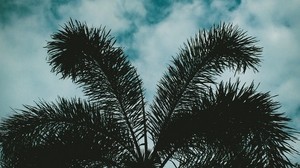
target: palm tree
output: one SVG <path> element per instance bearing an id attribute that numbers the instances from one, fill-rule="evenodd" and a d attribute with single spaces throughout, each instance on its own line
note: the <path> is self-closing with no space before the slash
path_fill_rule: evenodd
<path id="1" fill-rule="evenodd" d="M 287 126 L 289 118 L 278 112 L 279 103 L 272 100 L 273 96 L 268 93 L 261 93 L 253 83 L 248 86 L 240 84 L 240 80 L 216 83 L 216 78 L 229 69 L 236 73 L 244 73 L 248 68 L 256 71 L 260 61 L 261 48 L 255 45 L 257 41 L 235 26 L 223 23 L 214 26 L 209 30 L 202 30 L 193 38 L 188 41 L 173 60 L 157 86 L 158 90 L 152 103 L 147 109 L 142 82 L 134 67 L 130 63 L 121 48 L 115 46 L 115 40 L 105 28 L 90 28 L 84 23 L 71 20 L 52 36 L 46 47 L 49 55 L 48 60 L 53 72 L 61 74 L 63 79 L 70 78 L 73 82 L 81 87 L 88 100 L 74 98 L 70 100 L 59 98 L 56 102 L 48 103 L 42 100 L 34 106 L 25 105 L 23 110 L 18 111 L 10 117 L 2 121 L 0 129 L 2 132 L 1 139 L 3 167 L 17 168 L 50 167 L 111 167 L 150 168 L 171 166 L 183 168 L 198 167 L 289 167 L 293 166 L 285 154 L 294 152 L 288 141 L 295 140 L 293 129 Z"/>

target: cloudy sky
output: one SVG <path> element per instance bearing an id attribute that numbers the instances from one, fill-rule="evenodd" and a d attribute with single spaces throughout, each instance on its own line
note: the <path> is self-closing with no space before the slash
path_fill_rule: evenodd
<path id="1" fill-rule="evenodd" d="M 248 73 L 240 77 L 242 81 L 260 83 L 259 90 L 266 92 L 270 91 L 272 95 L 278 95 L 275 99 L 280 102 L 282 106 L 280 110 L 293 119 L 291 126 L 300 131 L 300 22 L 300 0 L 238 0 L 234 1 L 212 0 L 164 0 L 45 0 L 41 1 L 35 0 L 0 0 L 0 118 L 13 114 L 11 108 L 22 108 L 22 104 L 33 104 L 41 99 L 48 101 L 55 101 L 58 96 L 67 97 L 82 97 L 81 90 L 67 80 L 60 80 L 58 76 L 50 72 L 50 67 L 45 60 L 47 55 L 45 47 L 50 35 L 58 29 L 71 18 L 86 22 L 88 25 L 98 27 L 102 25 L 110 29 L 117 40 L 117 45 L 122 46 L 132 62 L 137 68 L 144 81 L 147 97 L 150 101 L 155 91 L 157 82 L 165 70 L 172 56 L 176 56 L 181 46 L 201 28 L 207 28 L 221 21 L 230 22 L 247 31 L 249 35 L 257 37 L 259 45 L 263 47 L 263 60 L 259 73 Z M 294 147 L 300 150 L 300 142 Z M 224 78 L 233 77 L 226 73 Z M 298 156 L 291 159 L 300 161 Z"/>

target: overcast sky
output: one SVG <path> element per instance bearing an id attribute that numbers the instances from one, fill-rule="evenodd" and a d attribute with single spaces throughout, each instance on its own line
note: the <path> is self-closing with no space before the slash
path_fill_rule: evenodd
<path id="1" fill-rule="evenodd" d="M 254 36 L 259 40 L 259 45 L 264 48 L 262 56 L 263 60 L 259 73 L 249 73 L 240 77 L 242 81 L 260 83 L 259 90 L 264 92 L 269 91 L 273 95 L 278 95 L 275 99 L 281 103 L 282 107 L 280 111 L 285 113 L 293 120 L 291 126 L 300 131 L 300 0 L 239 0 L 235 1 L 213 0 L 187 0 L 183 1 L 175 0 L 126 0 L 14 0 L 0 0 L 0 118 L 13 114 L 11 108 L 22 108 L 22 104 L 34 105 L 35 101 L 42 99 L 48 101 L 55 101 L 58 96 L 65 97 L 82 97 L 81 89 L 67 80 L 60 80 L 58 76 L 50 72 L 50 67 L 46 61 L 46 44 L 50 39 L 50 35 L 58 29 L 71 18 L 88 23 L 88 25 L 98 27 L 102 25 L 112 30 L 112 34 L 116 37 L 118 46 L 122 46 L 144 81 L 146 92 L 146 97 L 150 100 L 155 92 L 157 82 L 165 71 L 172 56 L 176 56 L 181 46 L 201 28 L 207 28 L 222 21 L 232 23 L 247 31 L 249 35 Z M 226 73 L 224 79 L 229 79 L 232 75 Z M 300 150 L 300 142 L 294 147 Z M 299 156 L 291 159 L 300 161 Z"/>

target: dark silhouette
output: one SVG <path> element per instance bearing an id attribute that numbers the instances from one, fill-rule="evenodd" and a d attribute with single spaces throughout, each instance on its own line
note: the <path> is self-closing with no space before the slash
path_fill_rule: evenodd
<path id="1" fill-rule="evenodd" d="M 273 101 L 271 94 L 258 92 L 253 83 L 248 86 L 233 81 L 217 83 L 215 78 L 221 75 L 224 70 L 231 70 L 236 73 L 244 73 L 248 68 L 256 71 L 260 61 L 261 48 L 254 45 L 257 41 L 235 26 L 228 24 L 222 24 L 214 26 L 209 30 L 202 30 L 193 38 L 188 41 L 173 60 L 167 71 L 158 84 L 156 96 L 149 108 L 145 108 L 144 91 L 141 80 L 135 69 L 129 62 L 122 49 L 114 46 L 115 40 L 103 27 L 97 28 L 88 28 L 86 24 L 71 20 L 59 31 L 51 36 L 52 40 L 46 46 L 49 55 L 48 60 L 53 72 L 61 74 L 63 79 L 68 78 L 81 87 L 88 100 L 76 98 L 69 100 L 60 97 L 57 102 L 51 103 L 40 101 L 34 106 L 25 106 L 23 110 L 2 121 L 0 128 L 1 132 L 2 160 L 3 167 L 15 168 L 76 167 L 95 167 L 152 168 L 164 167 L 168 164 L 177 167 L 195 168 L 200 167 L 218 167 L 248 168 L 260 167 L 281 168 L 293 166 L 285 154 L 295 152 L 287 142 L 295 140 L 293 129 L 287 126 L 289 119 L 277 111 L 279 107 L 279 103 Z"/>

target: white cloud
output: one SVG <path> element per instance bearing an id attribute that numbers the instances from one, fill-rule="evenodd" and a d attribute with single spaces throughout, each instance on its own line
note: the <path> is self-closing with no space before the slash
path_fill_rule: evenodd
<path id="1" fill-rule="evenodd" d="M 157 82 L 166 70 L 172 56 L 176 56 L 184 42 L 195 34 L 199 28 L 221 21 L 227 21 L 232 22 L 248 32 L 248 34 L 257 37 L 260 46 L 264 47 L 262 66 L 258 74 L 248 73 L 242 77 L 242 81 L 250 82 L 254 80 L 261 83 L 260 89 L 264 91 L 271 91 L 272 95 L 279 95 L 276 99 L 283 103 L 281 110 L 294 117 L 294 125 L 299 126 L 300 115 L 295 112 L 300 104 L 300 78 L 300 55 L 300 30 L 300 23 L 299 0 L 284 1 L 284 0 L 244 1 L 233 11 L 228 10 L 228 6 L 232 6 L 232 2 L 219 0 L 213 0 L 209 7 L 196 0 L 192 3 L 174 3 L 168 16 L 158 23 L 149 25 L 145 24 L 146 10 L 141 0 L 123 1 L 113 0 L 109 1 L 103 0 L 83 0 L 76 2 L 71 2 L 58 7 L 58 13 L 61 17 L 60 21 L 44 11 L 51 9 L 49 0 L 32 8 L 32 13 L 21 18 L 12 13 L 9 24 L 1 27 L 0 36 L 0 47 L 1 55 L 0 70 L 1 78 L 0 115 L 6 115 L 11 111 L 9 107 L 20 108 L 22 104 L 31 104 L 39 98 L 43 98 L 47 101 L 52 101 L 56 99 L 57 95 L 71 97 L 75 95 L 82 96 L 80 90 L 68 80 L 59 80 L 57 76 L 49 72 L 50 68 L 45 60 L 47 53 L 44 47 L 54 30 L 49 25 L 49 18 L 56 25 L 63 25 L 70 17 L 87 23 L 96 27 L 103 25 L 112 30 L 113 35 L 131 29 L 131 23 L 137 24 L 137 30 L 133 35 L 133 43 L 123 47 L 132 47 L 137 50 L 138 57 L 133 61 L 144 81 L 148 99 L 155 93 Z M 15 1 L 22 5 L 21 1 Z M 299 144 L 295 147 L 299 149 Z"/>
<path id="2" fill-rule="evenodd" d="M 21 11 L 15 11 L 10 13 L 9 21 L 1 27 L 0 36 L 0 46 L 1 54 L 0 71 L 1 77 L 0 116 L 6 116 L 12 113 L 10 108 L 22 108 L 22 104 L 32 104 L 39 99 L 44 99 L 47 101 L 54 101 L 58 96 L 67 97 L 82 97 L 81 89 L 79 89 L 69 80 L 60 80 L 58 76 L 50 72 L 51 67 L 46 62 L 47 53 L 45 48 L 47 40 L 50 40 L 50 35 L 54 32 L 52 23 L 56 26 L 63 25 L 70 17 L 80 21 L 84 21 L 88 24 L 94 26 L 104 25 L 109 29 L 113 29 L 113 32 L 123 31 L 130 28 L 130 21 L 123 16 L 122 13 L 127 13 L 141 16 L 145 15 L 145 9 L 140 1 L 131 1 L 130 3 L 121 1 L 96 1 L 89 0 L 76 3 L 67 3 L 58 7 L 58 12 L 60 16 L 61 20 L 56 19 L 49 12 L 52 7 L 50 1 L 45 1 L 34 6 L 30 1 L 23 2 L 13 1 L 12 5 L 21 6 L 25 6 L 30 10 L 28 14 L 21 17 L 16 13 Z M 50 22 L 55 20 L 55 23 Z"/>
<path id="3" fill-rule="evenodd" d="M 262 66 L 259 73 L 252 76 L 257 81 L 261 82 L 260 89 L 266 91 L 271 91 L 272 96 L 278 94 L 275 100 L 280 102 L 282 106 L 280 109 L 281 112 L 286 112 L 287 116 L 292 117 L 292 125 L 299 129 L 300 127 L 299 122 L 300 116 L 299 112 L 300 98 L 299 94 L 300 92 L 300 70 L 299 66 L 300 62 L 300 48 L 298 47 L 300 43 L 300 24 L 299 11 L 300 1 L 294 0 L 289 1 L 275 0 L 270 0 L 260 1 L 254 0 L 256 1 L 243 1 L 240 7 L 235 12 L 231 14 L 231 20 L 250 32 L 248 33 L 255 36 L 260 40 L 259 44 L 264 47 L 262 60 L 263 58 Z M 299 142 L 293 144 L 297 151 L 300 149 L 300 145 Z M 291 160 L 300 162 L 299 156 L 294 156 Z"/>
<path id="4" fill-rule="evenodd" d="M 64 17 L 62 24 L 70 18 L 76 19 L 80 21 L 84 21 L 90 25 L 97 27 L 101 25 L 107 26 L 108 29 L 112 29 L 114 33 L 115 32 L 121 32 L 130 29 L 130 21 L 125 18 L 125 13 L 132 13 L 136 15 L 141 15 L 141 16 L 145 15 L 145 10 L 141 1 L 133 0 L 129 2 L 127 1 L 109 0 L 111 1 L 103 0 L 97 0 L 99 1 L 91 0 L 85 0 L 77 3 L 70 3 L 66 5 L 60 7 L 59 10 L 60 15 Z"/>
<path id="5" fill-rule="evenodd" d="M 68 81 L 59 80 L 54 74 L 50 73 L 50 68 L 46 61 L 46 49 L 42 47 L 46 46 L 46 40 L 50 38 L 51 31 L 48 26 L 43 14 L 41 10 L 34 10 L 32 15 L 21 18 L 12 17 L 9 24 L 2 27 L 0 34 L 0 40 L 1 60 L 0 65 L 1 81 L 0 112 L 1 116 L 5 116 L 11 113 L 11 108 L 21 108 L 23 104 L 29 104 L 33 105 L 34 101 L 38 101 L 39 98 L 49 101 L 54 101 L 57 97 L 57 95 L 66 96 L 81 95 L 78 89 Z"/>
<path id="6" fill-rule="evenodd" d="M 300 13 L 296 6 L 300 6 L 300 1 L 295 0 L 287 2 L 279 0 L 277 1 L 267 0 L 265 1 L 243 1 L 238 10 L 231 14 L 232 21 L 247 30 L 248 30 L 251 35 L 255 36 L 260 40 L 259 44 L 264 47 L 262 60 L 263 58 L 262 66 L 259 73 L 255 76 L 261 83 L 264 90 L 269 90 L 274 94 L 279 94 L 278 99 L 286 104 L 283 109 L 295 110 L 294 108 L 300 104 L 300 101 L 294 93 L 300 93 L 300 89 L 292 86 L 296 86 L 300 84 L 300 70 L 299 66 L 300 61 L 299 56 L 300 50 L 299 46 L 300 42 L 299 34 L 300 36 L 300 18 L 298 17 Z M 288 101 L 292 101 L 289 104 Z"/>
<path id="7" fill-rule="evenodd" d="M 156 25 L 143 25 L 134 36 L 134 42 L 133 46 L 138 52 L 138 59 L 133 63 L 137 66 L 138 70 L 142 77 L 148 94 L 147 98 L 151 99 L 151 96 L 155 93 L 158 80 L 162 77 L 163 73 L 167 70 L 167 65 L 170 64 L 171 57 L 176 55 L 178 53 L 179 49 L 187 39 L 194 35 L 198 30 L 198 26 L 196 21 L 203 13 L 204 9 L 202 3 L 197 2 L 190 4 L 184 4 L 178 3 L 173 6 L 171 11 L 168 17 L 167 17 Z"/>

